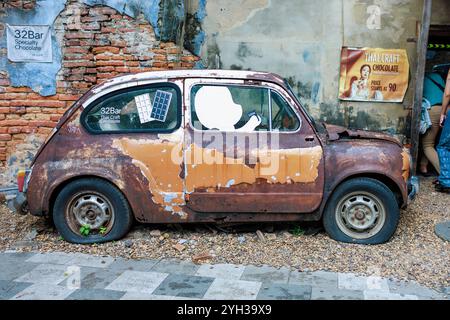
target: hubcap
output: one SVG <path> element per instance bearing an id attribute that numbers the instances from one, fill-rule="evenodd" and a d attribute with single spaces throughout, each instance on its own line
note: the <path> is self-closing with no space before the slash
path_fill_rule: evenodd
<path id="1" fill-rule="evenodd" d="M 97 232 L 103 229 L 102 232 L 104 234 L 108 233 L 112 227 L 114 220 L 114 210 L 109 200 L 102 194 L 92 191 L 87 191 L 74 195 L 70 200 L 66 210 L 66 218 L 72 231 L 80 235 L 80 227 L 85 226 L 89 227 L 90 231 Z"/>
<path id="2" fill-rule="evenodd" d="M 386 218 L 385 208 L 380 200 L 373 194 L 366 192 L 354 192 L 343 198 L 337 205 L 335 215 L 339 228 L 347 235 L 356 239 L 365 239 L 371 237 L 379 232 L 383 226 Z"/>

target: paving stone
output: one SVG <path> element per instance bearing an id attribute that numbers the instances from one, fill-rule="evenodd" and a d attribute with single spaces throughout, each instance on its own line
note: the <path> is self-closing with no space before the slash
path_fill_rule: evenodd
<path id="1" fill-rule="evenodd" d="M 444 222 L 436 224 L 435 228 L 435 232 L 437 236 L 438 236 L 442 239 L 450 242 L 450 221 L 445 221 L 447 222 Z"/>
<path id="2" fill-rule="evenodd" d="M 214 280 L 214 278 L 207 277 L 195 276 L 171 274 L 165 279 L 153 293 L 155 295 L 161 295 L 178 296 L 196 298 L 202 298 Z"/>
<path id="3" fill-rule="evenodd" d="M 110 257 L 106 257 L 96 256 L 86 254 L 78 253 L 73 254 L 73 255 L 72 259 L 67 262 L 67 264 L 72 265 L 88 267 L 101 268 L 105 268 L 107 267 L 114 262 L 114 258 Z"/>
<path id="4" fill-rule="evenodd" d="M 273 267 L 266 266 L 258 267 L 249 265 L 245 267 L 244 271 L 240 279 L 243 280 L 256 281 L 268 283 L 272 282 L 275 283 L 281 283 L 288 284 L 290 270 L 287 268 L 282 268 L 278 269 Z"/>
<path id="5" fill-rule="evenodd" d="M 58 284 L 60 285 L 78 289 L 82 288 L 87 289 L 103 289 L 111 283 L 121 275 L 123 271 L 98 268 L 84 267 L 79 267 L 80 273 L 78 276 L 74 275 Z"/>
<path id="6" fill-rule="evenodd" d="M 52 252 L 50 253 L 37 253 L 29 258 L 26 262 L 30 262 L 42 264 L 57 264 L 64 265 L 68 263 L 69 261 L 73 259 L 73 254 L 57 252 Z"/>
<path id="7" fill-rule="evenodd" d="M 39 265 L 29 272 L 18 278 L 14 281 L 21 282 L 25 282 L 45 284 L 45 285 L 49 284 L 53 284 L 55 285 L 61 282 L 68 277 L 67 272 L 67 266 L 62 265 L 48 264 Z"/>
<path id="8" fill-rule="evenodd" d="M 261 282 L 257 282 L 240 280 L 233 280 L 216 278 L 210 287 L 205 294 L 204 299 L 215 300 L 254 300 L 257 296 L 262 284 Z"/>
<path id="9" fill-rule="evenodd" d="M 152 267 L 152 271 L 165 273 L 180 274 L 195 275 L 199 267 L 199 266 L 189 261 L 182 261 L 175 259 L 162 259 L 156 264 Z"/>
<path id="10" fill-rule="evenodd" d="M 198 299 L 183 297 L 174 296 L 162 295 L 157 295 L 139 292 L 128 292 L 123 296 L 122 296 L 121 300 L 200 300 Z"/>
<path id="11" fill-rule="evenodd" d="M 141 292 L 146 293 L 152 293 L 163 281 L 168 275 L 168 273 L 151 272 L 129 271 L 125 271 L 125 272 L 105 288 L 105 289 L 109 290 L 124 291 Z"/>
<path id="12" fill-rule="evenodd" d="M 195 275 L 200 276 L 219 278 L 223 279 L 238 280 L 240 279 L 246 267 L 232 264 L 218 264 L 212 265 L 208 264 L 204 264 L 200 266 Z"/>
<path id="13" fill-rule="evenodd" d="M 107 267 L 111 270 L 118 271 L 124 271 L 128 270 L 133 271 L 151 271 L 152 267 L 156 265 L 159 261 L 160 260 L 134 260 L 118 258 L 112 263 Z"/>
<path id="14" fill-rule="evenodd" d="M 20 263 L 24 263 L 31 257 L 35 255 L 35 253 L 31 252 L 4 252 L 0 253 L 0 261 L 3 262 Z"/>
<path id="15" fill-rule="evenodd" d="M 32 263 L 22 262 L 24 263 L 17 263 L 11 260 L 7 261 L 1 260 L 0 263 L 0 280 L 4 280 L 9 281 L 14 280 L 20 277 L 29 272 L 38 266 L 38 264 Z"/>
<path id="16" fill-rule="evenodd" d="M 288 283 L 291 284 L 301 285 L 320 286 L 324 287 L 337 288 L 338 280 L 337 273 L 324 271 L 308 272 L 300 272 L 296 270 L 292 270 L 289 275 Z"/>
<path id="17" fill-rule="evenodd" d="M 351 290 L 340 289 L 333 287 L 326 287 L 314 286 L 313 288 L 312 286 L 311 300 L 363 300 L 364 296 L 363 291 Z"/>
<path id="18" fill-rule="evenodd" d="M 361 291 L 368 290 L 372 290 L 389 291 L 389 286 L 387 280 L 377 276 L 370 276 L 368 277 L 360 276 L 350 273 L 338 273 L 338 289 L 355 290 Z"/>
<path id="19" fill-rule="evenodd" d="M 11 298 L 10 300 L 63 300 L 71 294 L 75 290 L 68 289 L 64 287 L 55 285 L 47 284 L 49 285 L 44 285 L 41 283 L 37 283 L 28 287 Z"/>
<path id="20" fill-rule="evenodd" d="M 6 300 L 11 298 L 31 285 L 33 284 L 29 283 L 19 282 L 0 280 L 0 300 Z"/>
<path id="21" fill-rule="evenodd" d="M 311 300 L 311 286 L 282 284 L 268 283 L 263 283 L 257 297 L 258 300 Z"/>
<path id="22" fill-rule="evenodd" d="M 364 293 L 364 299 L 367 300 L 418 300 L 418 296 L 414 295 L 399 294 L 388 292 L 390 291 L 376 290 L 365 290 Z"/>
<path id="23" fill-rule="evenodd" d="M 422 299 L 427 297 L 431 299 L 438 299 L 443 298 L 441 294 L 434 290 L 425 287 L 418 284 L 414 282 L 409 281 L 389 280 L 388 281 L 389 288 L 391 293 L 394 293 L 408 295 L 414 295 L 418 296 Z"/>
<path id="24" fill-rule="evenodd" d="M 117 300 L 121 299 L 125 292 L 111 290 L 93 289 L 80 289 L 75 291 L 66 298 L 66 300 Z"/>

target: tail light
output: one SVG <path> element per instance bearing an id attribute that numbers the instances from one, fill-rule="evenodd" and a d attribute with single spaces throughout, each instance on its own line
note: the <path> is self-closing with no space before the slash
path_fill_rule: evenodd
<path id="1" fill-rule="evenodd" d="M 17 183 L 19 192 L 23 192 L 24 188 L 25 181 L 26 175 L 26 170 L 19 170 L 17 176 Z"/>

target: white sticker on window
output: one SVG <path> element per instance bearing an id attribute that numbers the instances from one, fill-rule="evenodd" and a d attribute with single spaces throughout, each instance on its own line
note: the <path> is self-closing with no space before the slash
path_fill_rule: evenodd
<path id="1" fill-rule="evenodd" d="M 135 97 L 135 100 L 138 111 L 139 117 L 141 123 L 146 123 L 152 121 L 156 121 L 165 122 L 169 108 L 172 96 L 172 93 L 160 90 L 157 89 L 154 100 L 152 105 L 150 95 L 146 94 L 140 95 Z"/>

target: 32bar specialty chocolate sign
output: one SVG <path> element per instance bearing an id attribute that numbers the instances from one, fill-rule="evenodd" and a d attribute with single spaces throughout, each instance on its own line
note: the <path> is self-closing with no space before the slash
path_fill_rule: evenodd
<path id="1" fill-rule="evenodd" d="M 341 54 L 341 68 L 340 73 L 339 96 L 340 100 L 361 101 L 396 102 L 402 102 L 408 87 L 409 73 L 409 64 L 406 50 L 398 49 L 362 48 L 353 48 L 343 47 Z"/>

